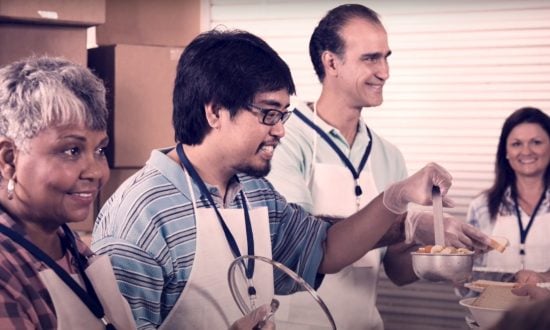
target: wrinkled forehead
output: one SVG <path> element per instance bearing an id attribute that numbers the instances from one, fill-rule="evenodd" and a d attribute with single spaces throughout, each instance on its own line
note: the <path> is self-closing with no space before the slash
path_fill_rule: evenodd
<path id="1" fill-rule="evenodd" d="M 346 51 L 349 49 L 359 49 L 363 52 L 378 52 L 385 53 L 389 52 L 388 37 L 385 28 L 380 24 L 361 18 L 352 18 L 345 24 L 339 32 L 340 37 L 342 38 Z"/>

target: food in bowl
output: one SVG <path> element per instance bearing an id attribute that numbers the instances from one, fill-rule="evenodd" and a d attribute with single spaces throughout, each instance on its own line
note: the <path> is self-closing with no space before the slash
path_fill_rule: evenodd
<path id="1" fill-rule="evenodd" d="M 416 251 L 419 253 L 445 254 L 452 254 L 450 255 L 456 254 L 460 255 L 473 254 L 474 252 L 465 248 L 457 248 L 449 246 L 433 245 L 427 245 L 422 247 L 421 247 Z"/>
<path id="2" fill-rule="evenodd" d="M 529 298 L 526 296 L 517 296 L 512 293 L 510 287 L 502 286 L 488 286 L 478 297 L 462 299 L 459 304 L 467 308 L 471 313 L 473 318 L 482 329 L 487 329 L 497 324 L 497 323 L 503 316 L 506 311 L 513 308 L 519 304 L 527 303 Z"/>
<path id="3" fill-rule="evenodd" d="M 512 288 L 519 286 L 520 285 L 516 282 L 508 282 L 496 281 L 480 279 L 469 283 L 464 284 L 465 287 L 473 291 L 482 293 L 487 287 L 492 286 L 496 286 Z"/>
<path id="4" fill-rule="evenodd" d="M 466 307 L 469 311 L 473 319 L 481 329 L 488 329 L 496 325 L 503 316 L 506 310 L 497 308 L 492 308 L 476 306 L 475 307 L 474 303 L 477 298 L 466 298 L 459 301 L 459 305 Z"/>

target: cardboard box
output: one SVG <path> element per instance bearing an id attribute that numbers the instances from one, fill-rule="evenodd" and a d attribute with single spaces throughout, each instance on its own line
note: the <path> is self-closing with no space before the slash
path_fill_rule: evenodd
<path id="1" fill-rule="evenodd" d="M 111 168 L 127 168 L 143 166 L 150 155 L 152 149 L 174 145 L 174 131 L 172 127 L 172 95 L 177 63 L 183 49 L 178 48 L 131 45 L 118 45 L 114 46 L 103 46 L 89 50 L 89 67 L 104 80 L 108 91 L 108 104 L 111 111 L 109 125 L 110 144 L 106 151 Z"/>
<path id="2" fill-rule="evenodd" d="M 96 28 L 96 41 L 98 45 L 128 44 L 174 46 L 182 47 L 187 45 L 190 41 L 200 33 L 200 0 L 108 0 L 106 10 L 106 22 Z"/>
<path id="3" fill-rule="evenodd" d="M 105 16 L 106 0 L 23 0 L 0 0 L 0 21 L 10 21 L 37 22 L 43 24 L 69 25 L 84 26 L 92 26 L 105 23 Z"/>
<path id="4" fill-rule="evenodd" d="M 110 179 L 105 185 L 99 193 L 97 198 L 87 219 L 84 221 L 76 223 L 70 223 L 69 226 L 72 229 L 81 233 L 91 233 L 98 213 L 103 205 L 107 200 L 124 181 L 138 170 L 140 168 L 135 168 L 133 169 L 111 169 L 110 174 Z"/>
<path id="5" fill-rule="evenodd" d="M 62 26 L 8 23 L 0 23 L 0 66 L 8 64 L 14 61 L 34 55 L 46 55 L 63 57 L 74 62 L 85 66 L 87 62 L 87 52 L 86 45 L 87 39 L 86 28 L 80 27 L 72 27 Z"/>

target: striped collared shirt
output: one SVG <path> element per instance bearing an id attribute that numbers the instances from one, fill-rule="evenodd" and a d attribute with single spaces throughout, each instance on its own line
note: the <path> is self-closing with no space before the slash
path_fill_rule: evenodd
<path id="1" fill-rule="evenodd" d="M 195 217 L 188 185 L 181 166 L 172 160 L 161 151 L 155 150 L 144 168 L 125 181 L 106 203 L 99 214 L 94 227 L 92 248 L 99 253 L 110 255 L 120 289 L 130 304 L 139 328 L 158 327 L 172 308 L 183 291 L 191 273 L 196 249 L 196 236 Z M 286 202 L 284 198 L 276 192 L 267 180 L 239 174 L 239 180 L 231 183 L 224 206 L 216 188 L 208 187 L 218 207 L 242 208 L 238 192 L 243 191 L 251 208 L 265 206 L 268 210 L 273 258 L 295 271 L 313 286 L 318 278 L 317 270 L 323 257 L 322 245 L 326 235 L 328 224 L 311 216 L 300 207 Z M 286 278 L 276 275 L 275 288 L 277 293 L 287 293 L 296 290 Z M 208 202 L 194 183 L 192 187 L 198 207 L 209 207 Z M 219 279 L 225 281 L 225 271 L 221 271 Z"/>

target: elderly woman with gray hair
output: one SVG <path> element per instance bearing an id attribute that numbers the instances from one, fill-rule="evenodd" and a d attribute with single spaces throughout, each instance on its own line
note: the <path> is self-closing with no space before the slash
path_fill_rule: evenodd
<path id="1" fill-rule="evenodd" d="M 110 175 L 104 150 L 108 143 L 106 130 L 108 114 L 105 103 L 105 89 L 101 81 L 86 68 L 61 59 L 42 57 L 15 62 L 0 69 L 0 329 L 134 329 L 135 324 L 127 303 L 120 294 L 108 257 L 94 255 L 78 237 L 68 228 L 67 223 L 83 221 L 88 217 L 93 201 Z"/>

